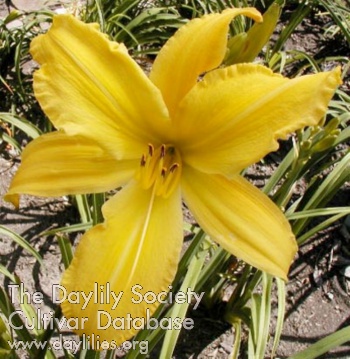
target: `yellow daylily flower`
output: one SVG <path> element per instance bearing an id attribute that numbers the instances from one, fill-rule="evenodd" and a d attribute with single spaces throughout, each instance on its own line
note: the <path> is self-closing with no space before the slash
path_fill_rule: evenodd
<path id="1" fill-rule="evenodd" d="M 119 187 L 123 188 L 103 205 L 102 211 L 105 221 L 89 230 L 82 238 L 70 266 L 63 276 L 62 283 L 68 293 L 96 293 L 85 307 L 82 299 L 75 303 L 67 297 L 62 306 L 66 318 L 88 319 L 77 328 L 76 333 L 99 336 L 95 340 L 121 343 L 135 334 L 137 328 L 120 323 L 122 318 L 144 318 L 147 313 L 152 314 L 159 303 L 144 300 L 140 303 L 134 303 L 140 296 L 134 292 L 157 294 L 167 290 L 175 275 L 182 243 L 182 198 L 205 231 L 226 250 L 261 270 L 286 279 L 289 267 L 297 249 L 296 242 L 288 222 L 277 206 L 239 174 L 241 170 L 278 148 L 277 140 L 300 128 L 317 124 L 327 109 L 327 105 L 340 81 L 340 70 L 300 77 L 292 80 L 282 77 L 259 65 L 243 64 L 219 68 L 225 56 L 229 23 L 239 13 L 260 22 L 261 16 L 254 8 L 232 9 L 191 21 L 177 32 L 160 51 L 148 78 L 122 45 L 108 40 L 94 24 L 84 24 L 68 14 L 55 16 L 50 31 L 32 41 L 31 54 L 42 67 L 34 75 L 35 94 L 43 109 L 58 131 L 44 135 L 30 143 L 23 152 L 22 163 L 5 198 L 17 205 L 19 193 L 43 196 L 104 192 Z M 118 305 L 105 299 L 109 290 L 122 295 Z"/>

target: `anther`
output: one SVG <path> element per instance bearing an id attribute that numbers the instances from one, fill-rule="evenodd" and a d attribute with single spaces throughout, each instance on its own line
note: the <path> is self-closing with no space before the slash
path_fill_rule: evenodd
<path id="1" fill-rule="evenodd" d="M 148 149 L 149 155 L 150 156 L 152 157 L 154 153 L 154 146 L 153 145 L 149 143 L 148 145 Z"/>
<path id="2" fill-rule="evenodd" d="M 166 148 L 164 144 L 161 146 L 160 153 L 160 157 L 163 158 L 165 157 L 165 150 Z"/>
<path id="3" fill-rule="evenodd" d="M 164 166 L 161 171 L 161 176 L 164 177 L 165 177 L 167 170 Z"/>
<path id="4" fill-rule="evenodd" d="M 143 168 L 145 166 L 146 162 L 146 158 L 144 154 L 143 154 L 141 158 L 140 164 Z"/>
<path id="5" fill-rule="evenodd" d="M 179 164 L 177 163 L 173 163 L 169 169 L 169 170 L 172 174 L 179 166 Z"/>

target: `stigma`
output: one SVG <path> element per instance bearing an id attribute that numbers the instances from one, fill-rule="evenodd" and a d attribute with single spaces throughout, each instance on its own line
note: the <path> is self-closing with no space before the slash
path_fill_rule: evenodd
<path id="1" fill-rule="evenodd" d="M 173 145 L 163 144 L 156 149 L 152 144 L 148 144 L 147 152 L 142 155 L 139 169 L 136 174 L 136 179 L 140 181 L 142 188 L 146 189 L 153 188 L 155 195 L 163 197 L 167 199 L 179 184 L 181 175 L 181 158 L 179 153 Z"/>

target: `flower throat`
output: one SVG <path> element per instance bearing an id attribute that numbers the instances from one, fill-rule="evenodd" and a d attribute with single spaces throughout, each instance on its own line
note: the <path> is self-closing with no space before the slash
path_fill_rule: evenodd
<path id="1" fill-rule="evenodd" d="M 140 163 L 140 167 L 136 175 L 136 179 L 140 181 L 141 185 L 144 189 L 148 189 L 153 186 L 154 187 L 155 195 L 164 197 L 165 198 L 169 197 L 179 183 L 181 175 L 181 158 L 179 153 L 174 146 L 162 144 L 156 150 L 152 144 L 148 144 L 148 153 L 142 155 Z"/>

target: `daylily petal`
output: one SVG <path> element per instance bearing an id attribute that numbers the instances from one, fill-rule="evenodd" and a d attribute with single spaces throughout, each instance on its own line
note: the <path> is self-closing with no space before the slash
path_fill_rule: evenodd
<path id="1" fill-rule="evenodd" d="M 60 132 L 54 132 L 41 136 L 28 144 L 22 154 L 22 163 L 12 182 L 5 199 L 18 206 L 18 194 L 22 193 L 40 196 L 58 196 L 70 194 L 95 193 L 114 189 L 126 183 L 134 175 L 138 165 L 138 160 L 118 160 L 95 142 L 81 136 L 69 136 Z"/>
<path id="2" fill-rule="evenodd" d="M 180 192 L 179 188 L 167 199 L 154 195 L 151 190 L 147 191 L 142 189 L 138 183 L 131 182 L 103 206 L 103 213 L 106 220 L 104 224 L 97 225 L 83 236 L 70 266 L 63 276 L 62 284 L 68 292 L 83 292 L 87 295 L 90 291 L 94 291 L 95 285 L 104 287 L 106 293 L 107 283 L 115 294 L 124 293 L 118 305 L 113 309 L 114 300 L 110 299 L 110 304 L 98 302 L 91 300 L 85 309 L 81 309 L 84 303 L 74 304 L 67 300 L 62 303 L 63 314 L 69 318 L 89 318 L 84 327 L 77 330 L 78 334 L 99 335 L 99 340 L 116 341 L 118 345 L 133 336 L 137 330 L 131 326 L 128 330 L 126 318 L 145 318 L 147 308 L 151 316 L 159 303 L 157 302 L 147 304 L 147 300 L 151 301 L 151 296 L 137 304 L 132 302 L 140 299 L 140 295 L 134 292 L 145 293 L 149 291 L 155 294 L 168 290 L 176 272 L 182 243 L 182 217 Z M 121 320 L 125 319 L 124 329 L 115 329 L 112 324 L 108 325 L 109 315 L 112 321 L 118 317 L 116 325 L 121 327 Z M 166 299 L 164 294 L 161 299 Z M 136 325 L 141 325 L 139 320 Z"/>
<path id="3" fill-rule="evenodd" d="M 201 227 L 217 242 L 225 249 L 239 258 L 259 269 L 263 270 L 273 275 L 286 279 L 289 267 L 297 249 L 296 241 L 287 220 L 277 206 L 260 191 L 240 176 L 236 175 L 231 181 L 223 176 L 205 174 L 186 166 L 183 171 L 182 187 L 184 199 L 186 203 Z"/>
<path id="4" fill-rule="evenodd" d="M 333 95 L 336 88 L 341 82 L 339 68 L 332 71 L 313 75 L 304 76 L 290 80 L 279 75 L 262 66 L 251 64 L 241 64 L 213 71 L 205 76 L 204 80 L 198 83 L 183 101 L 175 121 L 177 125 L 176 129 L 183 155 L 183 160 L 192 166 L 200 170 L 211 173 L 220 173 L 231 176 L 251 164 L 259 160 L 268 153 L 277 149 L 278 145 L 277 139 L 286 138 L 287 134 L 305 126 L 317 125 L 321 118 L 326 113 L 328 103 Z"/>
<path id="5" fill-rule="evenodd" d="M 226 53 L 228 28 L 232 19 L 238 15 L 244 15 L 252 18 L 256 21 L 262 21 L 262 16 L 255 8 L 236 8 L 234 9 L 228 9 L 219 14 L 213 14 L 207 15 L 199 19 L 194 19 L 179 29 L 176 33 L 165 45 L 159 53 L 154 63 L 150 76 L 150 78 L 162 92 L 165 101 L 169 110 L 170 114 L 174 114 L 178 104 L 189 90 L 196 84 L 199 75 L 218 67 L 222 62 Z"/>
<path id="6" fill-rule="evenodd" d="M 35 94 L 43 109 L 55 126 L 71 135 L 79 134 L 100 141 L 103 145 L 116 152 L 118 156 L 131 157 L 140 152 L 140 143 L 155 142 L 159 133 L 169 124 L 168 113 L 159 90 L 154 86 L 141 69 L 128 54 L 124 45 L 109 41 L 105 35 L 99 32 L 97 24 L 85 24 L 70 15 L 58 15 L 53 18 L 53 24 L 47 34 L 39 36 L 32 41 L 31 52 L 35 60 L 43 66 L 34 74 L 34 84 Z"/>

